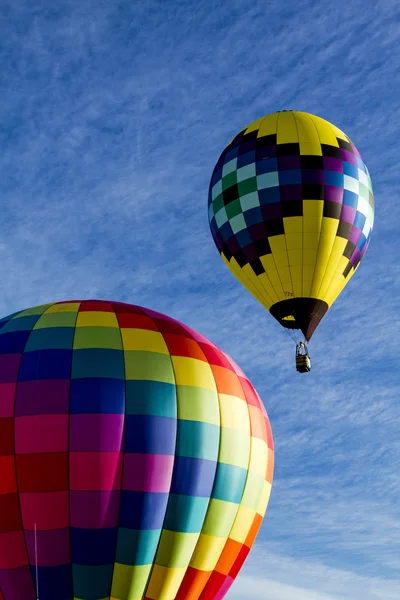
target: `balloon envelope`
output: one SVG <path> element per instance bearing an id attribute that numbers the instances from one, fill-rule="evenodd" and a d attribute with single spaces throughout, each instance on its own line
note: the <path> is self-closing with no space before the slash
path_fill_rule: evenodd
<path id="1" fill-rule="evenodd" d="M 353 275 L 368 247 L 374 219 L 374 201 L 371 180 L 367 168 L 354 144 L 341 130 L 319 117 L 299 111 L 284 111 L 274 113 L 256 121 L 240 132 L 223 151 L 213 172 L 209 190 L 209 222 L 214 241 L 225 263 L 246 288 L 266 307 L 282 326 L 292 329 L 300 329 L 308 341 L 329 308 Z"/>
<path id="2" fill-rule="evenodd" d="M 40 600 L 205 600 L 223 597 L 240 569 L 255 539 L 268 503 L 273 473 L 273 443 L 268 417 L 258 395 L 239 367 L 209 340 L 184 325 L 161 314 L 137 306 L 105 301 L 73 301 L 36 307 L 12 315 L 0 321 L 0 599 L 5 600 L 35 600 L 37 588 Z"/>

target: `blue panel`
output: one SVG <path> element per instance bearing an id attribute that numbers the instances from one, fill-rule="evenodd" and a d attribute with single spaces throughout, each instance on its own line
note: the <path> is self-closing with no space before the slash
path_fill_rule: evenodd
<path id="1" fill-rule="evenodd" d="M 358 180 L 359 179 L 358 172 L 358 167 L 352 164 L 347 162 L 343 162 L 343 171 L 345 175 L 348 175 Z"/>
<path id="2" fill-rule="evenodd" d="M 344 190 L 343 197 L 343 204 L 351 207 L 356 209 L 357 208 L 358 200 L 358 195 L 355 193 L 348 190 Z"/>
<path id="3" fill-rule="evenodd" d="M 125 379 L 124 355 L 123 351 L 109 349 L 97 348 L 95 349 L 81 349 L 73 351 L 72 372 L 71 378 L 112 378 Z"/>
<path id="4" fill-rule="evenodd" d="M 140 380 L 141 381 L 128 380 L 126 383 L 126 413 L 129 415 L 150 415 L 176 418 L 177 411 L 176 388 L 174 384 L 165 383 L 161 382 Z"/>
<path id="5" fill-rule="evenodd" d="M 171 486 L 171 493 L 178 494 L 184 494 L 192 496 L 197 496 L 210 497 L 213 486 L 217 462 L 212 461 L 176 456 L 174 466 L 173 476 Z"/>
<path id="6" fill-rule="evenodd" d="M 72 349 L 75 330 L 73 327 L 51 327 L 38 329 L 32 331 L 25 349 L 25 351 L 30 351 L 46 349 Z"/>
<path id="7" fill-rule="evenodd" d="M 38 576 L 39 584 L 40 600 L 70 600 L 73 598 L 72 581 L 72 572 L 70 564 L 48 567 L 38 566 Z M 36 585 L 36 571 L 35 566 L 31 566 L 31 570 L 32 578 Z"/>
<path id="8" fill-rule="evenodd" d="M 243 213 L 247 226 L 251 226 L 263 222 L 263 218 L 262 213 L 260 208 L 256 207 L 253 208 L 248 210 Z"/>
<path id="9" fill-rule="evenodd" d="M 255 151 L 250 151 L 245 154 L 239 155 L 237 161 L 237 169 L 238 169 L 249 164 L 255 163 L 256 159 L 256 155 Z"/>
<path id="10" fill-rule="evenodd" d="M 124 400 L 125 392 L 125 381 L 118 379 L 113 379 L 90 378 L 70 380 L 70 414 L 95 414 L 99 413 L 106 414 L 123 414 L 125 411 L 125 404 Z"/>
<path id="11" fill-rule="evenodd" d="M 211 186 L 212 187 L 219 181 L 222 179 L 222 168 L 223 168 L 222 166 L 220 167 L 214 171 L 212 179 Z"/>
<path id="12" fill-rule="evenodd" d="M 120 516 L 119 521 L 121 527 L 132 529 L 162 529 L 169 495 L 168 493 L 150 492 L 122 491 L 120 503 Z"/>
<path id="13" fill-rule="evenodd" d="M 176 455 L 215 461 L 218 460 L 220 436 L 220 426 L 196 421 L 179 419 L 178 424 L 178 431 L 176 449 Z"/>
<path id="14" fill-rule="evenodd" d="M 260 202 L 260 205 L 263 205 L 275 203 L 280 203 L 280 189 L 277 185 L 276 187 L 274 187 L 258 190 L 258 194 Z"/>
<path id="15" fill-rule="evenodd" d="M 118 528 L 90 529 L 85 529 L 70 527 L 71 550 L 72 562 L 77 564 L 86 565 L 104 565 L 114 563 Z"/>
<path id="16" fill-rule="evenodd" d="M 32 329 L 41 315 L 31 315 L 29 316 L 21 317 L 9 320 L 2 328 L 1 331 L 5 333 L 6 332 L 18 331 L 25 330 L 32 330 Z"/>
<path id="17" fill-rule="evenodd" d="M 127 415 L 125 422 L 125 452 L 134 453 L 175 455 L 177 424 L 177 420 L 174 418 L 143 415 Z"/>
<path id="18" fill-rule="evenodd" d="M 172 531 L 190 533 L 199 533 L 203 526 L 209 502 L 209 498 L 205 497 L 171 494 L 168 505 L 167 512 L 163 528 Z"/>
<path id="19" fill-rule="evenodd" d="M 22 357 L 18 380 L 20 381 L 44 379 L 69 379 L 71 372 L 71 366 L 72 350 L 62 350 L 57 349 L 53 350 L 44 350 L 24 353 Z"/>
<path id="20" fill-rule="evenodd" d="M 239 146 L 238 146 L 231 148 L 226 154 L 224 160 L 225 162 L 229 162 L 238 156 L 239 150 Z"/>
<path id="21" fill-rule="evenodd" d="M 354 222 L 354 226 L 362 230 L 365 224 L 366 218 L 367 217 L 363 214 L 357 211 L 356 214 L 356 216 Z"/>
<path id="22" fill-rule="evenodd" d="M 144 565 L 153 564 L 161 534 L 161 529 L 140 530 L 133 529 L 119 528 L 117 545 L 116 562 L 125 565 Z"/>
<path id="23" fill-rule="evenodd" d="M 344 175 L 341 173 L 334 171 L 325 170 L 324 173 L 324 184 L 341 188 L 345 187 L 344 186 Z"/>
<path id="24" fill-rule="evenodd" d="M 302 175 L 300 169 L 293 169 L 291 170 L 281 170 L 277 173 L 279 173 L 279 181 L 280 185 L 287 185 L 302 184 Z"/>
<path id="25" fill-rule="evenodd" d="M 256 164 L 256 174 L 258 175 L 278 171 L 278 163 L 277 158 L 268 158 L 258 161 Z"/>
<path id="26" fill-rule="evenodd" d="M 366 236 L 363 234 L 362 233 L 357 243 L 357 248 L 361 251 L 363 248 L 366 242 Z"/>
<path id="27" fill-rule="evenodd" d="M 245 229 L 236 233 L 236 238 L 241 248 L 243 248 L 252 243 L 252 240 L 249 232 Z"/>
<path id="28" fill-rule="evenodd" d="M 14 332 L 0 334 L 0 353 L 6 354 L 11 353 L 23 353 L 25 346 L 30 334 L 30 331 L 16 331 Z"/>
<path id="29" fill-rule="evenodd" d="M 229 222 L 226 222 L 219 230 L 220 234 L 222 237 L 224 241 L 226 241 L 230 239 L 233 235 L 233 231 Z"/>
<path id="30" fill-rule="evenodd" d="M 240 503 L 242 497 L 247 475 L 247 470 L 239 467 L 222 463 L 218 463 L 218 466 L 215 481 L 215 485 L 212 494 L 212 498 L 235 503 Z"/>

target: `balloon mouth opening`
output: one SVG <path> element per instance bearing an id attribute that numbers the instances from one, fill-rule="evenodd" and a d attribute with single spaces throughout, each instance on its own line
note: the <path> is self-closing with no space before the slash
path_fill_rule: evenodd
<path id="1" fill-rule="evenodd" d="M 328 310 L 329 306 L 326 302 L 315 298 L 293 298 L 276 303 L 270 307 L 270 312 L 275 319 L 284 327 L 288 329 L 296 329 L 301 331 L 307 341 L 309 341 L 320 322 Z"/>

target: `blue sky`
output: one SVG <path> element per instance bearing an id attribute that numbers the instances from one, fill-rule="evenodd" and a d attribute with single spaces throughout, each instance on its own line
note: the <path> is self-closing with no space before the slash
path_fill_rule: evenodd
<path id="1" fill-rule="evenodd" d="M 93 297 L 137 303 L 181 319 L 220 345 L 241 365 L 258 390 L 270 415 L 276 447 L 276 473 L 270 504 L 258 541 L 227 598 L 236 600 L 399 600 L 400 580 L 399 308 L 400 291 L 398 169 L 400 106 L 400 9 L 396 0 L 316 2 L 312 0 L 225 0 L 139 1 L 57 0 L 3 0 L 0 9 L 0 126 L 1 258 L 2 290 L 0 308 L 3 315 L 44 302 Z M 299 109 L 320 115 L 340 127 L 353 139 L 370 171 L 375 191 L 376 213 L 371 245 L 358 271 L 311 341 L 312 373 L 301 376 L 294 371 L 294 347 L 290 338 L 224 267 L 210 235 L 207 218 L 208 183 L 219 154 L 234 134 L 260 116 L 281 109 Z"/>

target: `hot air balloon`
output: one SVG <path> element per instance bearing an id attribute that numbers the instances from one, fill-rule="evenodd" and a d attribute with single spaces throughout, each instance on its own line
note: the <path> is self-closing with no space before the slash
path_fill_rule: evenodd
<path id="1" fill-rule="evenodd" d="M 244 563 L 262 522 L 270 494 L 273 469 L 273 442 L 267 414 L 255 389 L 232 359 L 196 331 L 159 313 L 129 304 L 93 300 L 52 303 L 19 312 L 0 320 L 0 599 L 5 600 L 207 600 L 223 598 Z"/>
<path id="2" fill-rule="evenodd" d="M 310 371 L 310 363 L 306 344 L 332 304 L 356 271 L 368 247 L 374 220 L 374 198 L 369 172 L 354 144 L 342 131 L 322 118 L 300 111 L 281 111 L 269 115 L 254 122 L 240 132 L 223 151 L 214 169 L 209 188 L 209 222 L 214 241 L 225 263 L 238 279 L 284 328 L 301 332 L 305 339 L 297 345 L 296 360 L 298 371 Z"/>

